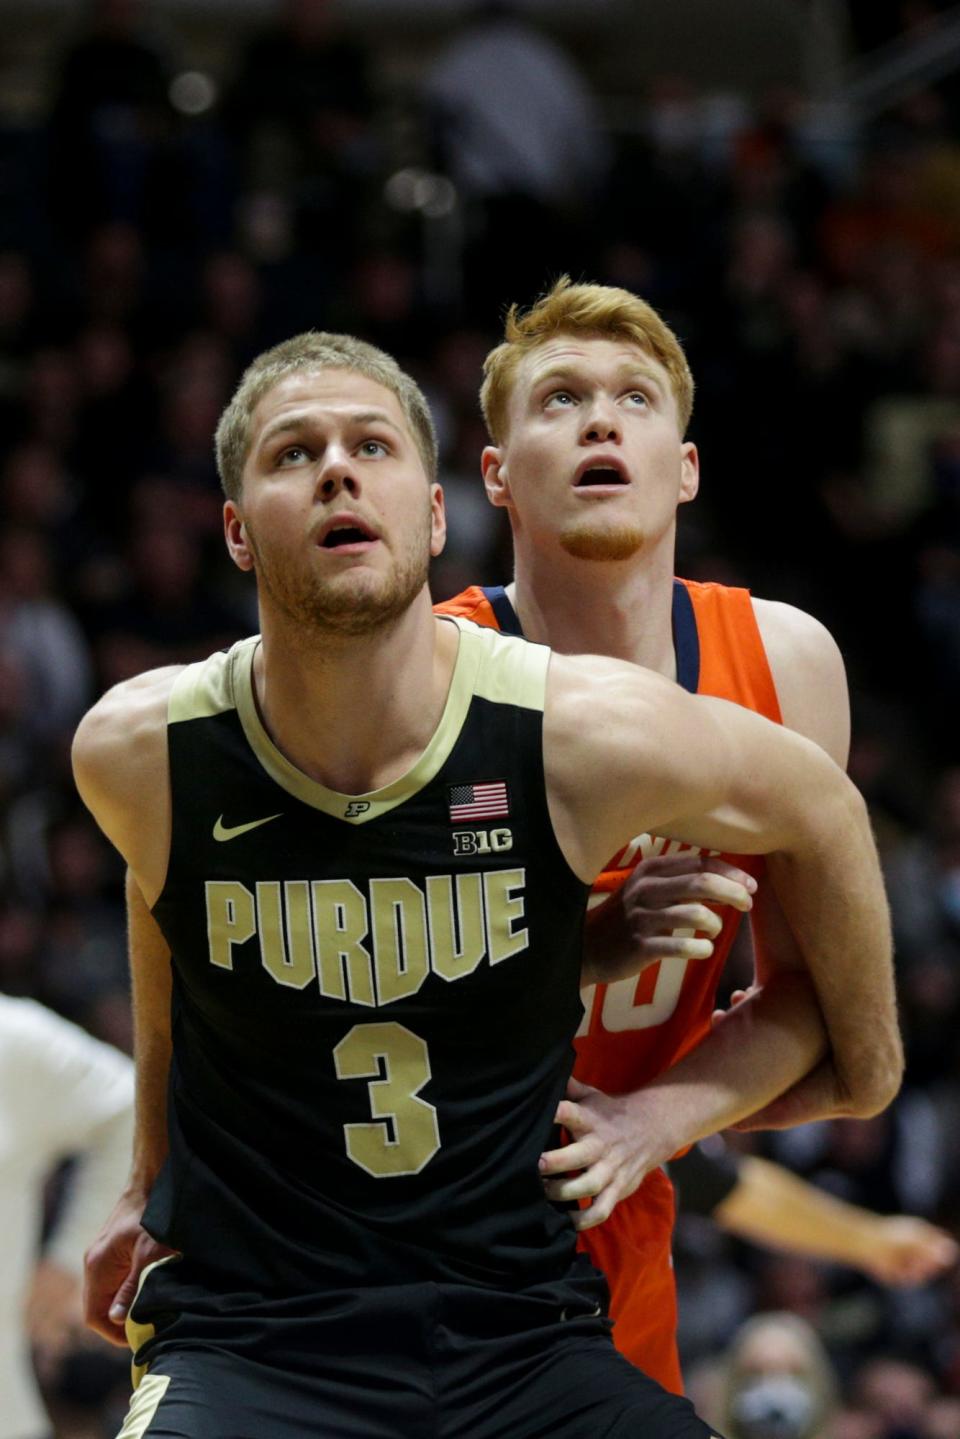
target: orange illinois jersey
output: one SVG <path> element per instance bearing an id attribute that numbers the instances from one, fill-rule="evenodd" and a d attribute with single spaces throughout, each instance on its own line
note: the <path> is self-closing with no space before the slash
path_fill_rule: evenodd
<path id="1" fill-rule="evenodd" d="M 608 985 L 593 986 L 583 992 L 585 1012 L 577 1038 L 577 1077 L 608 1092 L 626 1092 L 647 1083 L 693 1048 L 708 1031 L 718 982 L 739 924 L 739 912 L 725 908 L 723 928 L 709 960 L 667 960 L 648 967 L 640 975 Z M 690 691 L 734 701 L 780 723 L 778 700 L 748 590 L 676 579 L 674 583 L 673 620 L 678 682 Z M 440 613 L 457 614 L 481 624 L 517 634 L 522 633 L 514 610 L 502 587 L 473 587 L 435 608 Z M 642 859 L 691 849 L 677 841 L 641 833 L 614 855 L 594 884 L 591 908 L 604 903 Z M 763 871 L 761 859 L 729 854 L 725 857 L 756 876 Z"/>
<path id="2" fill-rule="evenodd" d="M 741 919 L 738 911 L 723 909 L 723 927 L 709 960 L 666 960 L 645 969 L 639 976 L 583 990 L 584 1015 L 576 1041 L 578 1057 L 574 1072 L 580 1080 L 611 1094 L 631 1091 L 646 1084 L 690 1051 L 708 1033 L 718 983 Z M 581 1243 L 610 1282 L 614 1338 L 621 1352 L 667 1387 L 678 1392 L 682 1387 L 675 1343 L 676 1299 L 670 1252 L 673 1212 L 672 1188 L 661 1170 L 655 1170 L 603 1225 L 582 1235 Z M 672 615 L 678 682 L 691 692 L 723 697 L 781 723 L 777 696 L 748 590 L 676 579 Z M 692 848 L 675 841 L 640 833 L 612 857 L 594 885 L 591 908 L 603 904 L 641 860 Z M 521 635 L 515 611 L 502 587 L 471 587 L 436 609 Z M 725 858 L 758 877 L 763 873 L 761 859 L 727 854 Z"/>

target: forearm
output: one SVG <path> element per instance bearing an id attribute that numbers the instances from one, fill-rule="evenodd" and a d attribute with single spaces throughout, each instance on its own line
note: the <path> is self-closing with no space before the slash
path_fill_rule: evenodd
<path id="1" fill-rule="evenodd" d="M 129 948 L 133 995 L 134 1023 L 134 1055 L 136 1068 L 135 1119 L 132 1163 L 127 1190 L 146 1197 L 166 1157 L 168 1147 L 167 1124 L 167 1091 L 171 1054 L 170 1017 L 171 987 L 170 953 L 161 932 L 146 905 L 134 878 L 128 873 L 126 886 Z"/>
<path id="2" fill-rule="evenodd" d="M 722 1228 L 757 1243 L 798 1251 L 822 1259 L 845 1263 L 857 1267 L 868 1267 L 872 1248 L 879 1244 L 885 1219 L 839 1199 L 803 1181 L 790 1172 L 756 1156 L 743 1157 L 737 1186 L 715 1210 L 713 1217 Z"/>
<path id="3" fill-rule="evenodd" d="M 826 1053 L 827 1043 L 819 1008 L 809 980 L 802 972 L 787 971 L 772 976 L 766 985 L 733 1009 L 696 1049 L 628 1099 L 637 1121 L 658 1136 L 659 1163 L 689 1144 L 728 1127 L 765 1106 L 814 1068 Z"/>
<path id="4" fill-rule="evenodd" d="M 794 851 L 774 854 L 768 860 L 768 876 L 813 983 L 828 1032 L 832 1067 L 811 1078 L 808 1095 L 800 1086 L 793 1102 L 810 1110 L 822 1103 L 828 1113 L 865 1116 L 878 1112 L 894 1098 L 902 1075 L 903 1057 L 897 1021 L 888 908 L 863 804 L 831 805 L 829 818 L 820 815 Z"/>
<path id="5" fill-rule="evenodd" d="M 136 1050 L 137 1071 L 133 1152 L 127 1188 L 147 1196 L 166 1157 L 168 1149 L 167 1116 L 167 1086 L 171 1053 L 169 1036 L 151 1033 L 138 1035 Z"/>

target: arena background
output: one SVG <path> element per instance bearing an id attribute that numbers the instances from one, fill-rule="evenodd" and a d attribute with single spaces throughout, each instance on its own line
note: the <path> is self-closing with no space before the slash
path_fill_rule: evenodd
<path id="1" fill-rule="evenodd" d="M 856 723 L 851 771 L 871 804 L 893 902 L 908 1069 L 903 1094 L 886 1116 L 747 1141 L 832 1190 L 883 1211 L 923 1213 L 956 1231 L 960 1217 L 960 367 L 960 6 L 905 0 L 597 0 L 473 6 L 446 0 L 172 0 L 6 1 L 0 45 L 0 851 L 0 990 L 33 996 L 125 1048 L 131 1039 L 118 863 L 76 801 L 67 753 L 76 719 L 104 686 L 156 664 L 195 659 L 255 628 L 254 594 L 225 558 L 210 434 L 242 367 L 263 346 L 308 327 L 353 331 L 393 352 L 425 385 L 438 422 L 452 539 L 433 576 L 436 597 L 508 578 L 509 538 L 479 487 L 479 369 L 509 300 L 529 301 L 559 273 L 629 286 L 659 307 L 685 341 L 698 386 L 692 434 L 702 454 L 702 496 L 682 516 L 680 573 L 742 584 L 809 609 L 833 629 L 849 662 Z M 959 1439 L 960 1401 L 960 1276 L 891 1294 L 852 1272 L 761 1252 L 688 1218 L 677 1235 L 682 1347 L 689 1373 L 720 1355 L 742 1317 L 763 1308 L 790 1308 L 812 1320 L 828 1344 L 845 1400 L 829 1439 Z M 123 1360 L 92 1343 L 46 1377 L 62 1439 L 112 1436 L 126 1397 Z"/>

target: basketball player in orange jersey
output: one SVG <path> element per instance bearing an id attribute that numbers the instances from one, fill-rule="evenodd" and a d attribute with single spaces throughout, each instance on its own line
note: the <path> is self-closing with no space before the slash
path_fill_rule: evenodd
<path id="1" fill-rule="evenodd" d="M 817 620 L 787 605 L 752 599 L 746 590 L 674 579 L 676 508 L 697 495 L 698 450 L 684 438 L 692 406 L 693 380 L 677 337 L 645 302 L 622 289 L 571 284 L 565 277 L 525 315 L 511 309 L 504 342 L 487 357 L 481 399 L 492 443 L 482 455 L 488 499 L 508 512 L 514 539 L 515 580 L 504 589 L 471 588 L 439 608 L 571 653 L 599 652 L 655 669 L 689 690 L 738 702 L 815 740 L 842 765 L 846 761 L 850 723 L 844 669 L 836 644 Z M 644 833 L 612 857 L 594 886 L 586 932 L 587 968 L 592 954 L 625 955 L 624 975 L 650 960 L 640 976 L 586 988 L 574 1081 L 558 1113 L 573 1142 L 543 1157 L 542 1169 L 553 1197 L 593 1199 L 580 1215 L 581 1241 L 611 1283 L 615 1338 L 621 1351 L 671 1389 L 682 1388 L 675 1339 L 676 1299 L 670 1249 L 675 1203 L 668 1178 L 652 1161 L 651 1097 L 672 1094 L 697 1109 L 704 1135 L 732 1093 L 747 1113 L 779 1052 L 783 1025 L 810 1036 L 824 1021 L 830 1050 L 811 1050 L 811 1073 L 795 1070 L 784 1097 L 756 1113 L 751 1127 L 874 1113 L 888 1103 L 896 1086 L 896 1024 L 890 970 L 853 952 L 808 957 L 812 989 L 798 984 L 799 955 L 769 884 L 753 885 L 763 862 L 741 857 L 702 857 L 698 851 Z M 743 910 L 750 909 L 759 981 L 749 1034 L 736 1010 L 710 1035 L 717 985 Z"/>

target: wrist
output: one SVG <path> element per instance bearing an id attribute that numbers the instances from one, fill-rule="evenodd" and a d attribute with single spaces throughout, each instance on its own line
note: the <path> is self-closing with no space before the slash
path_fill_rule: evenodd
<path id="1" fill-rule="evenodd" d="M 138 1204 L 144 1207 L 152 1189 L 158 1170 L 151 1167 L 147 1168 L 135 1167 L 131 1172 L 122 1192 L 122 1200 L 128 1205 Z"/>
<path id="2" fill-rule="evenodd" d="M 885 1217 L 871 1214 L 865 1214 L 857 1216 L 857 1222 L 852 1226 L 849 1242 L 851 1260 L 860 1267 L 873 1273 L 884 1257 L 887 1245 L 887 1237 L 885 1225 Z"/>
<path id="3" fill-rule="evenodd" d="M 632 1133 L 643 1138 L 649 1168 L 664 1165 L 680 1151 L 687 1148 L 708 1132 L 698 1120 L 701 1116 L 695 1111 L 691 1112 L 676 1088 L 653 1081 L 649 1085 L 622 1096 Z"/>

